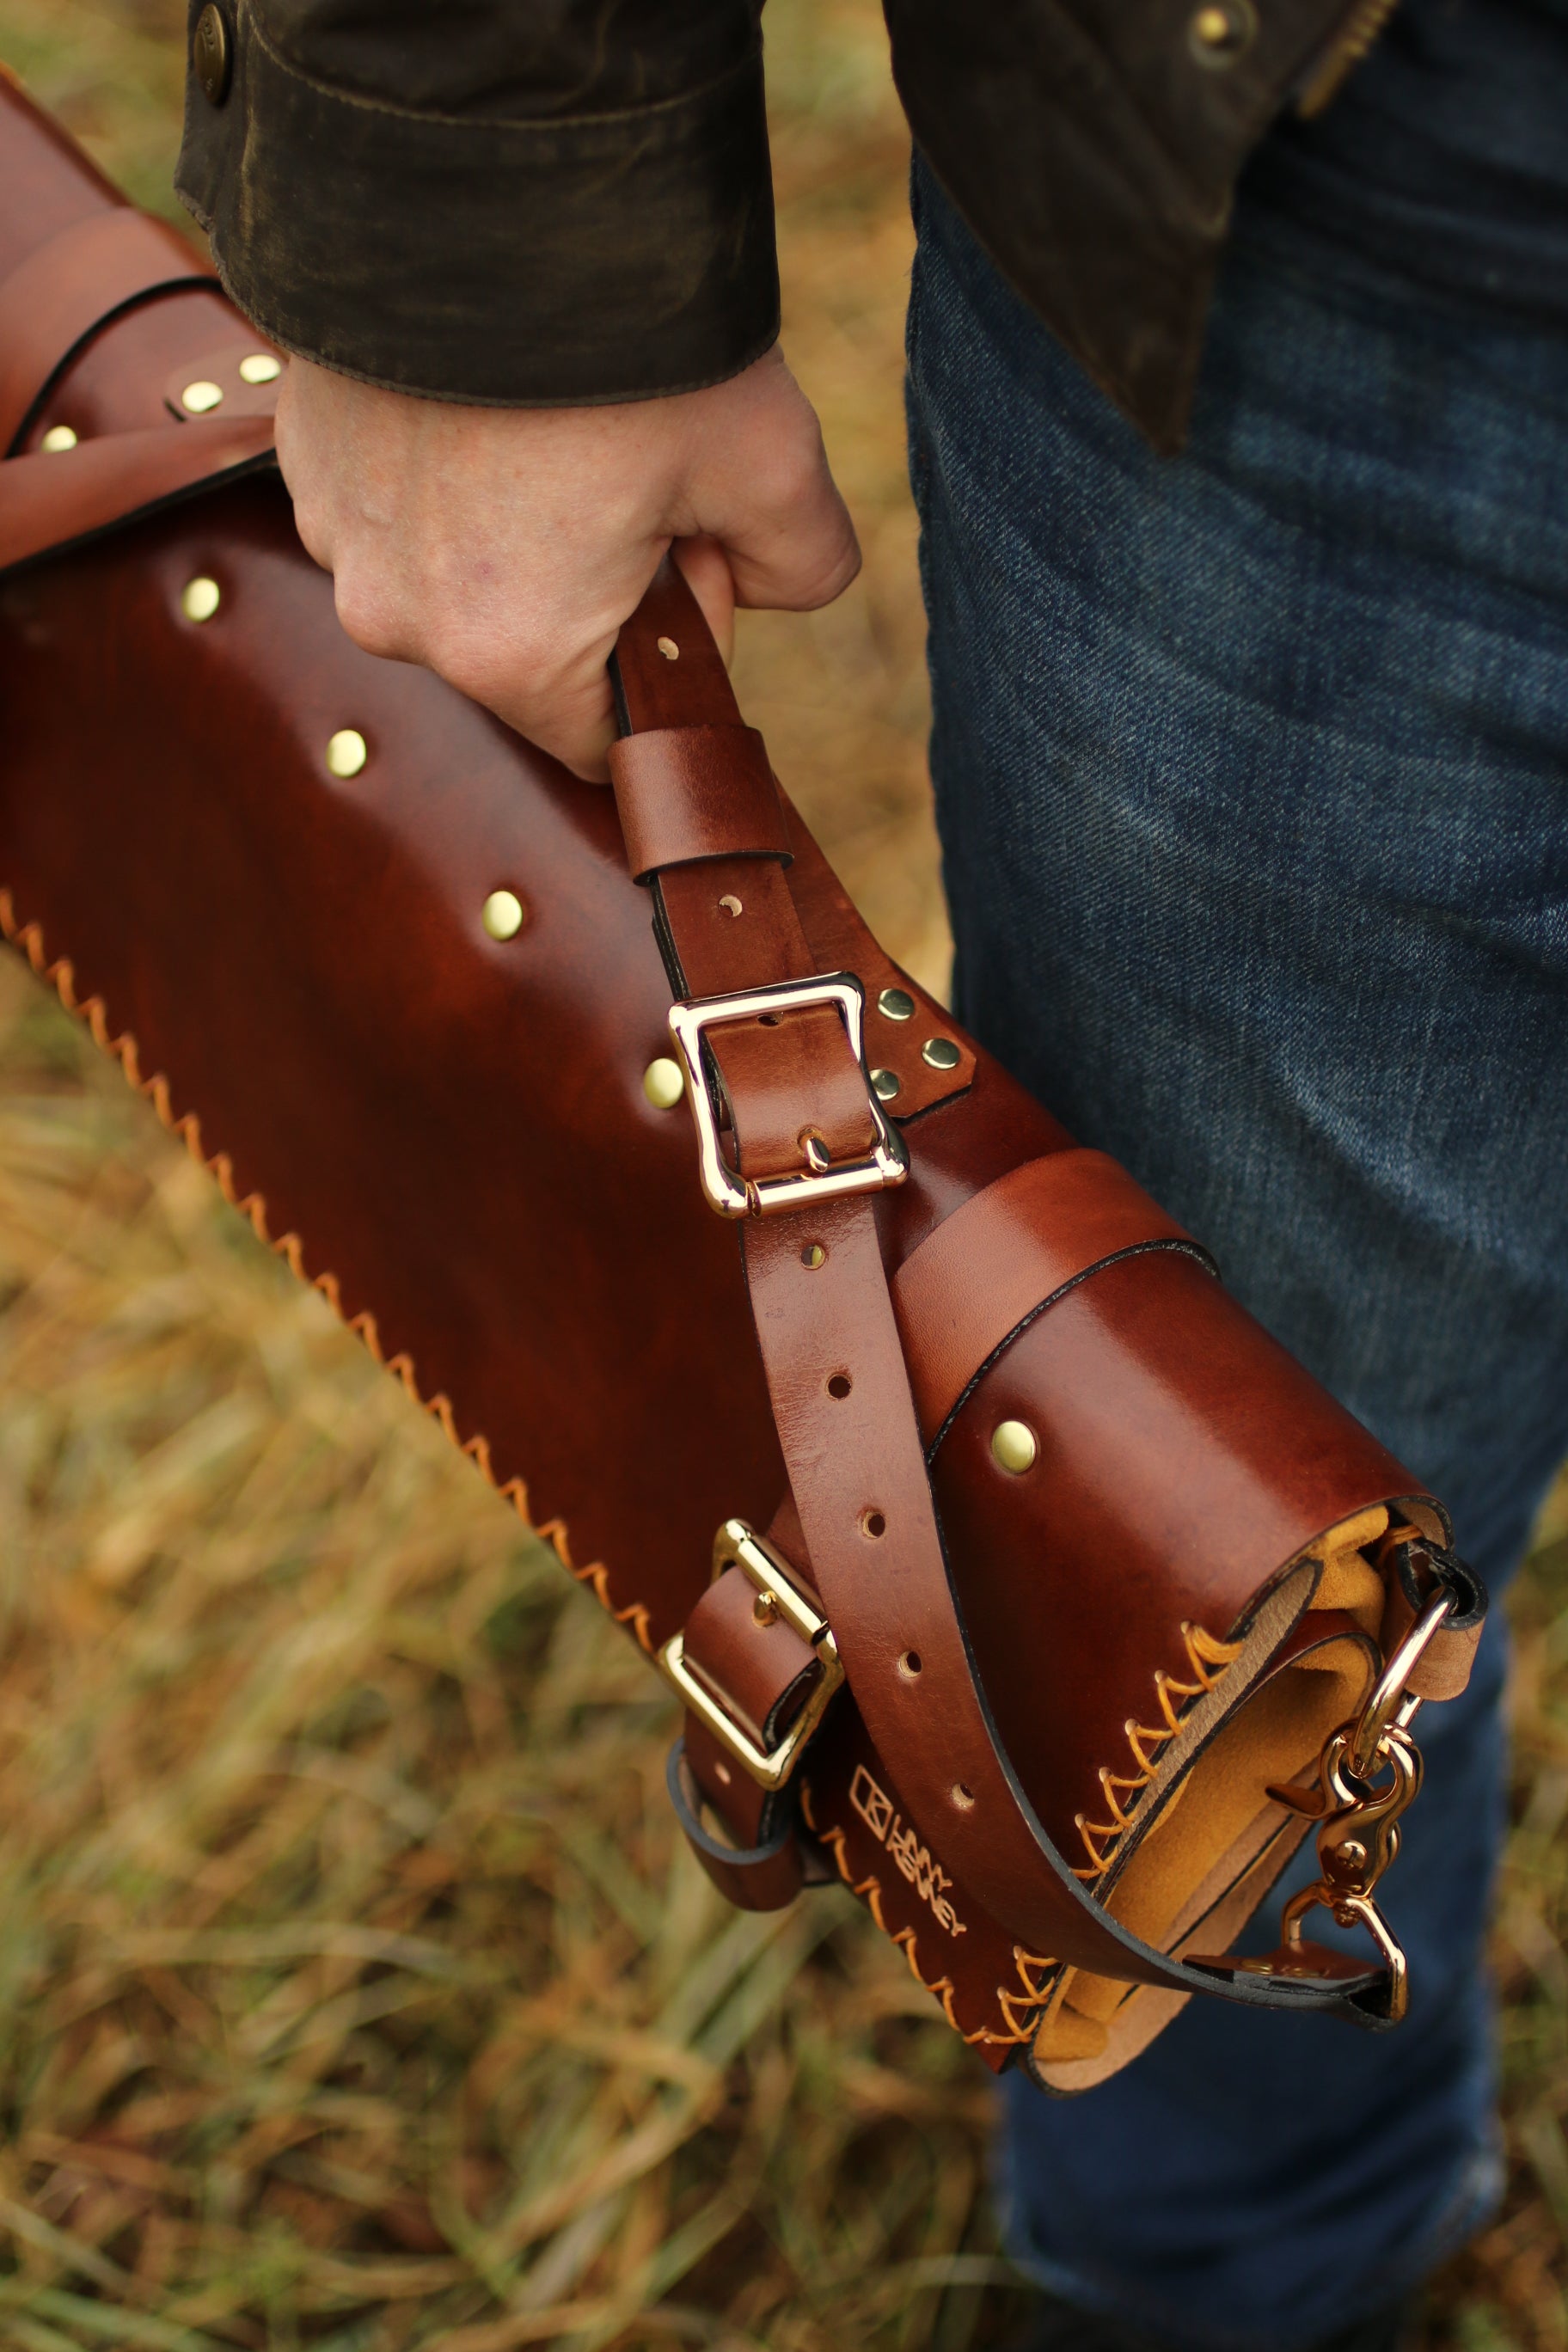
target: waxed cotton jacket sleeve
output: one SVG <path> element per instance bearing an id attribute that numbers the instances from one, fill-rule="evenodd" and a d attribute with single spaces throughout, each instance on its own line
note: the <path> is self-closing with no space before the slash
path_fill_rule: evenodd
<path id="1" fill-rule="evenodd" d="M 455 400 L 521 405 L 606 403 L 699 387 L 739 372 L 774 339 L 779 308 L 757 0 L 191 0 L 192 58 L 178 190 L 205 227 L 230 294 L 283 347 L 377 383 Z M 1394 0 L 885 0 L 895 79 L 923 155 L 1008 280 L 1158 448 L 1179 446 L 1191 407 L 1211 289 L 1238 173 L 1283 106 L 1317 104 L 1373 40 Z"/>
<path id="2" fill-rule="evenodd" d="M 587 404 L 690 388 L 736 373 L 776 338 L 779 304 L 757 0 L 191 0 L 192 61 L 177 190 L 206 229 L 227 289 L 256 324 L 281 346 L 363 379 L 444 398 L 509 404 Z"/>

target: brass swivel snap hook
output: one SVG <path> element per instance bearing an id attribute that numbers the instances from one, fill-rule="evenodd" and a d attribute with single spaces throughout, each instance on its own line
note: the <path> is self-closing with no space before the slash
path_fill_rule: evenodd
<path id="1" fill-rule="evenodd" d="M 1267 1791 L 1276 1801 L 1316 1822 L 1319 1878 L 1291 1899 L 1283 1914 L 1283 1951 L 1303 1954 L 1302 1922 L 1315 1907 L 1325 1907 L 1342 1927 L 1363 1925 L 1371 1935 L 1389 1972 L 1388 2024 L 1397 2023 L 1409 2002 L 1406 1957 L 1373 1899 L 1375 1886 L 1399 1853 L 1401 1817 L 1420 1790 L 1423 1767 L 1408 1728 L 1422 1701 L 1406 1687 L 1412 1672 L 1455 1604 L 1451 1591 L 1439 1587 L 1384 1667 L 1360 1716 L 1331 1733 L 1320 1757 L 1315 1788 L 1274 1785 Z"/>
<path id="2" fill-rule="evenodd" d="M 1386 1768 L 1387 1779 L 1376 1786 L 1349 1769 L 1356 1727 L 1346 1725 L 1331 1735 L 1320 1760 L 1318 1790 L 1272 1789 L 1273 1797 L 1318 1821 L 1317 1856 L 1321 1875 L 1288 1903 L 1282 1917 L 1284 1948 L 1294 1955 L 1302 1952 L 1302 1923 L 1315 1907 L 1325 1907 L 1342 1927 L 1362 1923 L 1372 1936 L 1389 1971 L 1388 2023 L 1397 2022 L 1405 2013 L 1409 1995 L 1406 1958 L 1373 1899 L 1374 1887 L 1399 1853 L 1400 1818 L 1419 1792 L 1422 1778 L 1422 1761 L 1406 1728 L 1390 1727 L 1377 1741 L 1373 1769 Z"/>

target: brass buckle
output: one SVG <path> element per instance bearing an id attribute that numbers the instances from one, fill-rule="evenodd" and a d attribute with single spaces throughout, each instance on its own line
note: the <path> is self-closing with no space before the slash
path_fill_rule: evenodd
<path id="1" fill-rule="evenodd" d="M 738 1566 L 757 1592 L 816 1654 L 821 1668 L 819 1680 L 777 1745 L 769 1750 L 742 1727 L 685 1664 L 683 1634 L 674 1634 L 658 1653 L 658 1664 L 688 1706 L 754 1782 L 770 1790 L 784 1786 L 845 1675 L 834 1637 L 825 1617 L 800 1589 L 787 1562 L 743 1521 L 732 1518 L 722 1524 L 714 1539 L 713 1581 L 731 1565 Z"/>
<path id="2" fill-rule="evenodd" d="M 681 1059 L 687 1095 L 698 1132 L 700 1181 L 710 1205 L 723 1216 L 766 1215 L 902 1182 L 910 1166 L 906 1148 L 888 1118 L 870 1082 L 864 1053 L 864 992 L 856 974 L 842 972 L 674 1003 L 668 1022 Z M 702 1064 L 702 1039 L 707 1029 L 730 1022 L 830 1006 L 838 1010 L 865 1082 L 874 1139 L 869 1155 L 834 1165 L 808 1144 L 800 1171 L 753 1180 L 744 1179 L 728 1166 L 721 1149 L 717 1111 Z"/>

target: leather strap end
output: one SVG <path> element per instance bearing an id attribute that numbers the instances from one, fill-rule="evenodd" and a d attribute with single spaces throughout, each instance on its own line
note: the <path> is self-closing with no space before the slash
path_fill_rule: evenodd
<path id="1" fill-rule="evenodd" d="M 228 478 L 274 463 L 271 418 L 253 415 L 227 420 L 207 417 L 91 440 L 58 455 L 34 454 L 11 460 L 5 466 L 5 498 L 0 502 L 0 572 L 113 530 Z"/>
<path id="2" fill-rule="evenodd" d="M 715 1887 L 734 1907 L 756 1912 L 785 1908 L 807 1883 L 800 1853 L 793 1804 L 783 1807 L 783 1821 L 752 1848 L 728 1846 L 711 1835 L 701 1821 L 702 1795 L 686 1751 L 684 1739 L 673 1746 L 667 1763 L 667 1789 L 679 1826 Z"/>
<path id="3" fill-rule="evenodd" d="M 783 805 L 759 731 L 736 724 L 665 728 L 627 735 L 610 747 L 609 764 L 632 876 L 639 881 L 665 868 L 713 859 L 768 856 L 788 863 L 792 853 Z"/>

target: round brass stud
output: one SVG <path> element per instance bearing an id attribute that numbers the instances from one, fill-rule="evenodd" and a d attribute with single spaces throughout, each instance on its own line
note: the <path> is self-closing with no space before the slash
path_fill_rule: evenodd
<path id="1" fill-rule="evenodd" d="M 205 99 L 216 107 L 222 104 L 227 94 L 232 72 L 232 54 L 227 26 L 220 9 L 209 0 L 198 17 L 193 36 L 192 62 L 195 78 Z"/>
<path id="2" fill-rule="evenodd" d="M 1204 0 L 1188 21 L 1188 47 L 1197 62 L 1208 69 L 1225 69 L 1233 64 L 1250 45 L 1257 29 L 1257 16 L 1250 0 Z"/>
<path id="3" fill-rule="evenodd" d="M 269 352 L 258 352 L 246 356 L 239 363 L 238 373 L 247 384 L 258 386 L 276 381 L 281 374 L 283 362 L 277 355 Z"/>
<path id="4" fill-rule="evenodd" d="M 221 386 L 210 380 L 198 379 L 185 386 L 181 394 L 181 404 L 191 415 L 205 415 L 216 410 L 222 403 L 224 395 Z"/>
<path id="5" fill-rule="evenodd" d="M 649 1064 L 643 1074 L 642 1086 L 645 1097 L 653 1108 L 663 1110 L 672 1108 L 683 1099 L 685 1089 L 683 1073 L 679 1064 L 671 1057 L 658 1057 Z"/>
<path id="6" fill-rule="evenodd" d="M 221 601 L 221 591 L 217 583 L 205 575 L 194 578 L 185 584 L 181 593 L 181 607 L 185 619 L 200 625 L 210 619 L 218 610 Z"/>
<path id="7" fill-rule="evenodd" d="M 73 428 L 64 424 L 49 427 L 41 437 L 40 448 L 44 453 L 56 454 L 68 450 L 78 446 L 79 436 Z"/>
<path id="8" fill-rule="evenodd" d="M 658 649 L 663 657 L 672 662 L 679 660 L 679 649 L 677 642 L 666 635 L 661 635 L 657 641 Z"/>
<path id="9" fill-rule="evenodd" d="M 914 1000 L 907 991 L 897 987 L 889 987 L 880 992 L 878 1000 L 878 1008 L 884 1017 L 898 1023 L 906 1022 L 912 1017 L 915 1008 Z"/>
<path id="10" fill-rule="evenodd" d="M 921 1049 L 923 1060 L 931 1066 L 938 1070 L 948 1071 L 957 1066 L 960 1059 L 960 1050 L 952 1040 L 939 1036 L 927 1039 Z"/>
<path id="11" fill-rule="evenodd" d="M 780 1614 L 779 1603 L 775 1595 L 771 1591 L 762 1591 L 755 1595 L 752 1604 L 752 1615 L 754 1622 L 761 1628 L 766 1628 L 777 1622 Z"/>
<path id="12" fill-rule="evenodd" d="M 889 1069 L 883 1067 L 871 1071 L 871 1084 L 879 1100 L 888 1101 L 896 1097 L 900 1090 L 901 1082 L 897 1073 Z"/>
<path id="13" fill-rule="evenodd" d="M 1009 1419 L 1000 1423 L 992 1433 L 991 1449 L 994 1459 L 1003 1469 L 1016 1475 L 1027 1471 L 1037 1459 L 1038 1443 L 1035 1433 L 1029 1425 L 1020 1421 Z"/>
<path id="14" fill-rule="evenodd" d="M 510 940 L 521 930 L 525 918 L 524 907 L 517 894 L 506 887 L 493 891 L 486 898 L 480 913 L 483 928 L 491 939 L 500 942 Z"/>
<path id="15" fill-rule="evenodd" d="M 341 780 L 348 780 L 359 774 L 365 766 L 368 756 L 368 748 L 363 735 L 355 729 L 342 729 L 330 738 L 326 750 L 326 765 L 331 774 Z"/>

